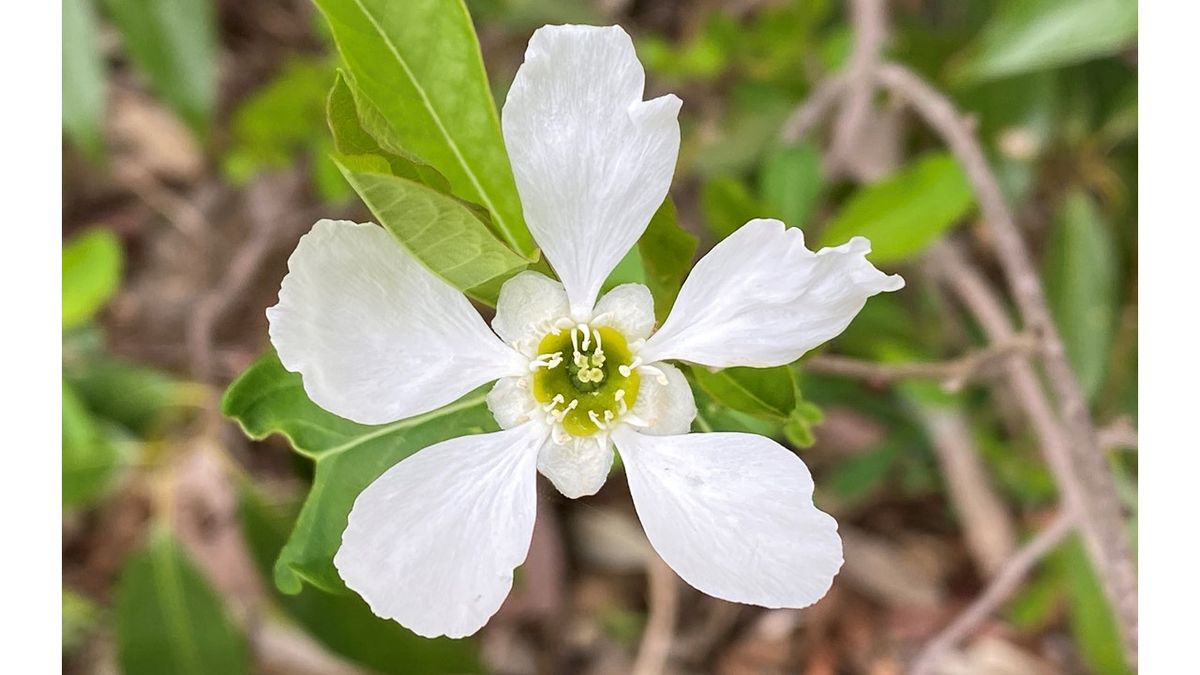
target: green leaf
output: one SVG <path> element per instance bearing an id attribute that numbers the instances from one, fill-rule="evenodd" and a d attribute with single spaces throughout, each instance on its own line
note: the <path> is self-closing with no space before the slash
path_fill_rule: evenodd
<path id="1" fill-rule="evenodd" d="M 88 598 L 63 586 L 61 594 L 62 622 L 62 652 L 66 654 L 82 647 L 86 642 L 88 636 L 96 625 L 101 611 L 94 602 Z"/>
<path id="2" fill-rule="evenodd" d="M 119 238 L 109 230 L 97 227 L 76 236 L 64 246 L 62 256 L 62 303 L 63 329 L 71 328 L 87 322 L 105 305 L 119 286 L 123 264 L 123 255 Z"/>
<path id="3" fill-rule="evenodd" d="M 107 435 L 102 425 L 95 418 L 65 380 L 62 385 L 62 502 L 64 507 L 84 505 L 104 491 L 120 464 L 121 456 L 120 450 L 113 439 Z"/>
<path id="4" fill-rule="evenodd" d="M 64 372 L 72 387 L 94 414 L 116 423 L 131 432 L 144 438 L 161 429 L 169 412 L 191 402 L 193 396 L 198 404 L 201 393 L 193 394 L 188 385 L 161 371 L 133 362 L 110 357 L 101 357 L 88 360 L 79 366 L 70 368 L 64 364 Z"/>
<path id="5" fill-rule="evenodd" d="M 723 239 L 734 232 L 749 220 L 763 216 L 765 208 L 751 193 L 748 187 L 738 178 L 731 176 L 723 176 L 706 182 L 701 188 L 700 201 L 701 210 L 709 230 L 719 239 Z"/>
<path id="6" fill-rule="evenodd" d="M 273 598 L 287 614 L 329 649 L 369 668 L 374 672 L 402 675 L 438 675 L 482 672 L 473 641 L 444 638 L 428 639 L 418 636 L 393 621 L 377 617 L 357 594 L 329 594 L 313 588 L 304 588 L 298 595 L 275 593 Z M 239 514 L 243 532 L 260 572 L 269 578 L 274 561 L 285 544 L 296 519 L 299 503 L 269 504 L 254 487 L 247 483 L 241 490 Z"/>
<path id="7" fill-rule="evenodd" d="M 235 181 L 244 182 L 263 170 L 291 166 L 299 156 L 317 146 L 324 135 L 325 103 L 328 81 L 335 69 L 329 57 L 315 58 L 296 58 L 287 62 L 277 76 L 242 102 L 234 112 L 230 123 L 231 143 L 223 162 L 223 170 Z"/>
<path id="8" fill-rule="evenodd" d="M 820 240 L 823 246 L 840 245 L 855 236 L 866 236 L 872 243 L 871 259 L 877 264 L 897 262 L 914 258 L 965 215 L 975 202 L 964 172 L 951 155 L 939 152 L 926 155 L 886 179 L 858 190 L 823 232 Z"/>
<path id="9" fill-rule="evenodd" d="M 340 53 L 358 92 L 392 127 L 403 148 L 433 165 L 447 178 L 456 196 L 483 205 L 491 215 L 494 225 L 511 248 L 530 258 L 537 249 L 524 223 L 522 210 L 472 22 L 462 1 L 428 0 L 315 0 L 331 28 Z"/>
<path id="10" fill-rule="evenodd" d="M 677 296 L 690 267 L 698 246 L 698 239 L 679 225 L 676 209 L 671 199 L 667 198 L 654 215 L 635 249 L 640 253 L 642 266 L 645 272 L 645 281 L 653 296 L 656 318 L 659 323 L 665 320 Z"/>
<path id="11" fill-rule="evenodd" d="M 882 488 L 897 462 L 898 450 L 895 443 L 885 442 L 877 447 L 842 460 L 829 472 L 824 476 L 823 485 L 841 499 L 850 504 L 862 503 Z"/>
<path id="12" fill-rule="evenodd" d="M 792 369 L 787 366 L 767 368 L 733 367 L 713 372 L 701 366 L 693 366 L 690 371 L 695 382 L 717 402 L 734 410 L 769 420 L 786 421 L 797 407 L 796 385 Z"/>
<path id="13" fill-rule="evenodd" d="M 759 192 L 768 210 L 761 217 L 769 215 L 779 219 L 789 226 L 804 227 L 824 188 L 819 152 L 812 144 L 803 143 L 795 145 L 773 147 L 768 153 L 759 174 Z"/>
<path id="14" fill-rule="evenodd" d="M 212 2 L 208 0 L 106 0 L 107 8 L 121 36 L 125 49 L 133 63 L 148 80 L 153 89 L 195 129 L 205 135 L 210 124 L 216 100 L 217 44 Z"/>
<path id="15" fill-rule="evenodd" d="M 242 636 L 235 631 L 218 597 L 188 560 L 179 546 L 165 529 L 158 527 L 153 530 L 146 548 L 129 561 L 122 573 L 116 595 L 115 622 L 118 657 L 122 672 L 128 675 L 209 675 L 215 673 L 234 675 L 249 672 L 246 644 Z"/>
<path id="16" fill-rule="evenodd" d="M 748 433 L 771 437 L 777 437 L 782 429 L 782 423 L 777 419 L 767 420 L 732 409 L 715 400 L 693 382 L 692 387 L 697 407 L 697 414 L 694 424 L 695 429 L 702 432 L 722 431 Z"/>
<path id="17" fill-rule="evenodd" d="M 1053 562 L 1061 571 L 1060 575 L 1066 582 L 1071 631 L 1088 671 L 1100 675 L 1128 675 L 1130 671 L 1126 664 L 1122 653 L 1120 636 L 1110 607 L 1078 537 L 1073 535 L 1054 556 Z"/>
<path id="18" fill-rule="evenodd" d="M 1090 399 L 1098 392 L 1103 382 L 1112 342 L 1117 300 L 1115 247 L 1108 228 L 1092 199 L 1086 193 L 1077 190 L 1067 196 L 1048 244 L 1044 264 L 1044 274 L 1048 299 L 1052 313 L 1063 339 L 1067 354 L 1085 395 Z"/>
<path id="19" fill-rule="evenodd" d="M 332 593 L 345 589 L 332 563 L 351 507 L 356 496 L 387 469 L 414 452 L 449 438 L 497 429 L 485 402 L 486 387 L 471 393 L 456 402 L 427 414 L 382 426 L 364 426 L 345 420 L 314 405 L 304 393 L 300 375 L 286 371 L 273 353 L 262 357 L 229 386 L 222 402 L 222 413 L 238 421 L 248 435 L 258 440 L 274 433 L 283 435 L 297 452 L 316 461 L 314 483 L 293 530 L 275 565 L 275 583 L 284 593 L 300 593 L 303 580 Z"/>
<path id="20" fill-rule="evenodd" d="M 344 156 L 339 164 L 345 177 L 382 225 L 411 253 L 429 269 L 455 287 L 465 291 L 496 277 L 524 268 L 529 262 L 513 252 L 491 234 L 477 213 L 464 203 L 416 181 L 388 174 L 385 159 L 375 155 Z M 373 167 L 362 160 L 379 162 Z"/>
<path id="21" fill-rule="evenodd" d="M 344 155 L 377 155 L 386 160 L 393 175 L 419 182 L 439 192 L 450 193 L 449 182 L 434 168 L 420 159 L 406 152 L 382 115 L 360 96 L 339 70 L 333 89 L 327 94 L 326 117 L 337 152 Z"/>
<path id="22" fill-rule="evenodd" d="M 92 157 L 99 156 L 103 148 L 102 129 L 106 100 L 106 70 L 99 42 L 98 24 L 93 0 L 62 0 L 62 123 L 70 139 Z"/>
<path id="23" fill-rule="evenodd" d="M 1127 46 L 1137 37 L 1138 0 L 1016 0 L 996 5 L 1000 8 L 985 28 L 979 40 L 974 57 L 963 67 L 960 77 L 965 80 L 981 81 L 1026 72 L 1073 64 L 1114 53 Z"/>

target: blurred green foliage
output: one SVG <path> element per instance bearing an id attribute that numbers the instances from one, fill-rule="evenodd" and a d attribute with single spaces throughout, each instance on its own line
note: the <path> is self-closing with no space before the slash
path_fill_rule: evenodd
<path id="1" fill-rule="evenodd" d="M 303 165 L 322 200 L 343 203 L 357 192 L 380 223 L 442 273 L 472 256 L 493 261 L 492 268 L 458 267 L 450 280 L 486 305 L 494 300 L 501 280 L 529 265 L 546 271 L 525 228 L 499 130 L 494 93 L 506 90 L 514 64 L 482 62 L 474 28 L 487 29 L 491 42 L 519 44 L 542 22 L 605 22 L 605 14 L 584 0 L 472 0 L 473 24 L 459 3 L 318 0 L 337 54 L 294 53 L 262 86 L 217 115 L 218 14 L 211 0 L 66 0 L 63 5 L 63 130 L 68 142 L 92 159 L 104 158 L 109 69 L 126 62 L 139 80 L 190 125 L 229 181 L 240 185 L 263 171 Z M 822 167 L 822 129 L 791 145 L 777 140 L 781 123 L 822 78 L 844 66 L 853 39 L 842 2 L 778 0 L 738 13 L 719 3 L 688 5 L 683 18 L 645 14 L 645 24 L 626 23 L 648 72 L 648 93 L 679 92 L 683 143 L 674 191 L 605 287 L 632 281 L 649 285 L 661 321 L 696 255 L 753 218 L 772 217 L 804 230 L 810 243 L 838 245 L 855 235 L 872 239 L 872 261 L 911 280 L 906 293 L 875 297 L 833 347 L 841 354 L 877 361 L 941 360 L 981 336 L 945 299 L 920 288 L 920 258 L 927 247 L 974 218 L 974 197 L 958 164 L 927 133 L 911 124 L 899 126 L 900 163 L 882 179 L 859 185 Z M 893 4 L 886 57 L 910 65 L 947 92 L 972 120 L 1009 199 L 1018 205 L 1068 354 L 1099 420 L 1137 414 L 1136 325 L 1136 260 L 1137 97 L 1135 0 L 931 1 Z M 374 615 L 342 585 L 331 564 L 352 500 L 365 485 L 396 461 L 441 438 L 495 428 L 479 393 L 421 418 L 382 427 L 357 426 L 313 406 L 293 374 L 268 353 L 231 385 L 222 406 L 255 439 L 279 433 L 316 469 L 304 504 L 271 504 L 254 484 L 243 486 L 241 525 L 280 616 L 340 655 L 381 672 L 477 672 L 481 665 L 470 641 L 426 641 Z M 992 477 L 1015 514 L 1029 518 L 1055 503 L 1056 489 L 1033 440 L 976 390 L 949 394 L 932 385 L 881 387 L 807 372 L 802 362 L 777 369 L 688 370 L 699 410 L 695 429 L 764 433 L 802 449 L 821 439 L 821 421 L 831 410 L 852 411 L 861 424 L 882 430 L 865 448 L 823 459 L 818 489 L 848 507 L 866 508 L 878 500 L 939 495 L 941 479 L 921 417 L 922 407 L 937 406 L 965 417 Z M 73 513 L 95 506 L 130 467 L 155 459 L 156 445 L 201 399 L 194 384 L 107 353 L 98 319 L 120 285 L 124 259 L 121 240 L 99 226 L 67 239 L 63 251 L 63 504 Z M 171 535 L 157 530 L 124 570 L 114 603 L 92 601 L 63 588 L 64 652 L 76 646 L 113 607 L 119 659 L 126 672 L 244 672 L 245 641 Z M 1110 615 L 1081 547 L 1073 543 L 1059 550 L 1007 612 L 1013 624 L 1032 631 L 1066 617 L 1085 665 L 1096 673 L 1124 673 Z M 425 247 L 413 233 L 413 212 L 465 233 L 440 247 Z M 1123 498 L 1136 514 L 1136 461 L 1113 461 Z M 615 610 L 605 618 L 607 631 L 631 642 L 642 617 Z M 680 226 L 681 215 L 704 227 L 692 233 Z"/>
<path id="2" fill-rule="evenodd" d="M 249 672 L 248 654 L 244 636 L 232 625 L 219 598 L 192 564 L 183 550 L 164 527 L 156 527 L 150 533 L 145 548 L 125 565 L 114 602 L 118 657 L 122 672 L 128 675 L 161 675 L 165 673 L 184 675 L 238 675 Z"/>

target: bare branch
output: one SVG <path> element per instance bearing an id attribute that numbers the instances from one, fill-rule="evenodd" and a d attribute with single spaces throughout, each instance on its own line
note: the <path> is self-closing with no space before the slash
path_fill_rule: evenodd
<path id="1" fill-rule="evenodd" d="M 631 672 L 635 675 L 657 675 L 663 672 L 672 645 L 678 609 L 678 586 L 675 574 L 656 554 L 650 554 L 647 563 L 649 594 L 649 612 L 648 621 Z"/>
<path id="2" fill-rule="evenodd" d="M 1070 438 L 1059 420 L 1037 373 L 1029 362 L 1011 358 L 1007 363 L 1007 381 L 1016 401 L 1024 411 L 1059 487 L 1067 510 L 1077 515 L 1085 544 L 1093 541 L 1087 548 L 1123 631 L 1132 631 L 1132 642 L 1136 642 L 1137 611 L 1136 578 L 1126 579 L 1110 565 L 1101 565 L 1097 552 L 1111 549 L 1096 544 L 1094 540 L 1101 536 L 1116 537 L 1127 545 L 1118 510 L 1118 531 L 1108 533 L 1109 524 L 1100 522 L 1104 514 L 1089 507 L 1097 500 L 1089 496 L 1089 487 L 1081 480 L 1079 463 Z M 1010 340 L 1014 332 L 1004 305 L 984 278 L 952 244 L 941 244 L 932 249 L 928 257 L 933 269 L 978 320 L 984 331 L 993 342 Z M 1103 463 L 1104 458 L 1098 449 L 1092 449 L 1094 459 Z M 1133 658 L 1136 652 L 1131 650 L 1127 655 Z"/>
<path id="3" fill-rule="evenodd" d="M 813 372 L 845 376 L 880 384 L 885 384 L 907 379 L 931 379 L 940 381 L 946 390 L 952 392 L 959 391 L 968 382 L 993 375 L 1011 357 L 1028 353 L 1036 349 L 1037 343 L 1031 336 L 1017 335 L 1012 338 L 950 360 L 941 362 L 880 363 L 827 354 L 816 355 L 803 363 L 804 368 Z"/>
<path id="4" fill-rule="evenodd" d="M 871 118 L 872 107 L 877 85 L 873 76 L 880 60 L 880 53 L 887 35 L 886 9 L 884 0 L 851 0 L 849 9 L 854 38 L 853 46 L 845 72 L 846 86 L 841 102 L 840 112 L 834 124 L 832 145 L 828 154 L 832 171 L 839 172 L 850 166 L 862 142 L 864 129 Z"/>
<path id="5" fill-rule="evenodd" d="M 943 475 L 952 506 L 958 518 L 968 549 L 980 570 L 987 575 L 995 574 L 1016 549 L 1017 535 L 1009 512 L 990 479 L 965 415 L 956 408 L 917 403 L 915 407 L 916 414 L 929 434 L 933 448 Z"/>
<path id="6" fill-rule="evenodd" d="M 925 647 L 915 660 L 910 672 L 914 675 L 932 675 L 939 661 L 959 642 L 972 632 L 1014 594 L 1030 571 L 1070 533 L 1075 525 L 1071 514 L 1064 512 L 1055 517 L 1051 524 L 1032 538 L 1011 558 L 1005 563 L 983 592 Z"/>
<path id="7" fill-rule="evenodd" d="M 1138 433 L 1131 420 L 1124 415 L 1098 430 L 1097 434 L 1100 447 L 1107 451 L 1124 449 L 1131 450 L 1138 450 Z"/>
<path id="8" fill-rule="evenodd" d="M 251 215 L 251 230 L 247 239 L 236 253 L 217 286 L 200 299 L 188 321 L 186 339 L 194 375 L 202 381 L 209 381 L 213 373 L 213 334 L 221 318 L 242 295 L 244 290 L 254 279 L 264 260 L 277 243 L 282 215 L 276 211 L 283 201 L 278 193 L 282 188 L 278 177 L 265 177 L 251 186 L 248 196 Z"/>
<path id="9" fill-rule="evenodd" d="M 793 111 L 781 128 L 779 139 L 785 143 L 794 143 L 801 140 L 828 116 L 840 99 L 845 90 L 847 82 L 844 77 L 834 76 L 824 80 L 816 87 L 805 101 Z"/>

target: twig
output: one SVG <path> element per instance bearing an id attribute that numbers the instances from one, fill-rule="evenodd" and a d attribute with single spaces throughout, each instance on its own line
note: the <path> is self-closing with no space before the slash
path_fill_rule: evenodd
<path id="1" fill-rule="evenodd" d="M 367 671 L 330 652 L 303 633 L 276 623 L 264 623 L 256 633 L 254 643 L 256 663 L 264 675 L 367 675 Z"/>
<path id="2" fill-rule="evenodd" d="M 1107 451 L 1123 449 L 1132 450 L 1138 450 L 1138 432 L 1129 418 L 1123 416 L 1098 430 L 1097 436 L 1100 447 Z"/>
<path id="3" fill-rule="evenodd" d="M 916 414 L 928 432 L 942 473 L 951 503 L 958 517 L 967 546 L 979 569 L 987 575 L 996 574 L 1017 547 L 1017 535 L 1007 508 L 989 478 L 981 456 L 978 451 L 965 415 L 955 407 L 943 407 L 919 402 L 915 403 Z"/>
<path id="4" fill-rule="evenodd" d="M 940 135 L 963 166 L 977 196 L 984 219 L 990 228 L 997 254 L 1027 330 L 1040 337 L 1042 360 L 1051 389 L 1055 392 L 1067 435 L 1068 471 L 1066 477 L 1076 485 L 1077 505 L 1085 516 L 1081 522 L 1085 545 L 1097 570 L 1104 592 L 1115 613 L 1127 663 L 1137 664 L 1138 620 L 1137 583 L 1136 567 L 1115 485 L 1100 447 L 1087 405 L 1066 356 L 1064 346 L 1052 319 L 1037 272 L 998 183 L 973 132 L 949 99 L 908 69 L 898 64 L 883 64 L 877 72 L 880 83 L 896 95 L 908 101 L 934 131 Z"/>
<path id="5" fill-rule="evenodd" d="M 880 363 L 827 354 L 816 355 L 803 363 L 804 369 L 814 372 L 852 377 L 874 383 L 885 384 L 907 379 L 931 379 L 940 381 L 946 390 L 952 392 L 959 391 L 967 382 L 991 375 L 1011 357 L 1029 353 L 1038 345 L 1031 336 L 1017 335 L 1012 338 L 947 361 L 938 362 Z"/>
<path id="6" fill-rule="evenodd" d="M 671 648 L 678 609 L 678 591 L 675 573 L 656 555 L 651 554 L 647 561 L 647 568 L 649 592 L 649 616 L 632 670 L 633 675 L 662 675 Z"/>
<path id="7" fill-rule="evenodd" d="M 272 192 L 282 189 L 278 180 L 263 178 L 250 187 L 249 194 L 251 232 L 230 263 L 228 268 L 218 285 L 200 299 L 187 324 L 187 344 L 194 375 L 201 381 L 209 382 L 213 373 L 213 335 L 217 324 L 223 316 L 241 297 L 244 290 L 254 279 L 263 261 L 275 246 L 282 217 L 273 206 L 282 203 L 280 197 Z"/>
<path id="8" fill-rule="evenodd" d="M 834 124 L 832 144 L 829 153 L 829 162 L 833 172 L 844 172 L 852 163 L 857 150 L 861 146 L 863 130 L 871 116 L 876 89 L 874 74 L 880 60 L 880 53 L 887 35 L 886 9 L 884 0 L 850 0 L 850 16 L 854 39 L 852 49 L 845 72 L 847 82 L 841 101 L 840 112 Z"/>
<path id="9" fill-rule="evenodd" d="M 1036 535 L 1005 563 L 983 592 L 926 646 L 914 661 L 910 672 L 914 675 L 931 675 L 941 659 L 959 642 L 974 630 L 1013 595 L 1027 574 L 1073 530 L 1074 520 L 1071 514 L 1063 512 L 1056 516 L 1050 525 Z"/>
<path id="10" fill-rule="evenodd" d="M 795 143 L 801 140 L 829 114 L 840 99 L 846 87 L 847 82 L 845 78 L 840 76 L 832 76 L 822 81 L 812 92 L 806 100 L 791 113 L 781 128 L 779 138 L 784 143 Z"/>

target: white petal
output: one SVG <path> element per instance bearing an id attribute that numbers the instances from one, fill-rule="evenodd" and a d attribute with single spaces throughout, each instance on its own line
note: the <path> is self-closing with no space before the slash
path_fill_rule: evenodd
<path id="1" fill-rule="evenodd" d="M 334 562 L 346 585 L 363 597 L 377 616 L 394 620 L 420 635 L 460 637 L 475 633 L 497 610 L 512 587 L 513 569 L 524 561 L 530 543 L 536 510 L 536 456 L 544 433 L 531 424 L 499 432 L 461 437 L 435 444 L 394 465 L 357 497 Z"/>
<path id="2" fill-rule="evenodd" d="M 645 360 L 679 359 L 713 367 L 745 366 L 768 367 L 790 363 L 811 349 L 841 333 L 872 295 L 903 288 L 903 279 L 897 275 L 885 275 L 865 260 L 871 243 L 859 236 L 844 245 L 812 252 L 806 248 L 800 229 L 786 229 L 780 220 L 753 219 L 716 246 L 697 263 L 684 284 L 668 318 L 640 353 Z"/>
<path id="3" fill-rule="evenodd" d="M 504 137 L 529 228 L 565 286 L 577 321 L 585 319 L 610 271 L 638 239 L 667 194 L 680 146 L 677 116 L 681 101 L 672 94 L 644 102 L 644 72 L 630 38 L 620 27 L 546 26 L 535 31 L 508 95 L 502 117 Z"/>
<path id="4" fill-rule="evenodd" d="M 643 433 L 658 435 L 675 435 L 688 433 L 697 413 L 693 392 L 684 375 L 675 367 L 664 362 L 657 362 L 639 369 L 640 387 L 632 412 L 637 419 L 648 426 L 637 429 Z M 662 384 L 655 373 L 655 369 L 667 378 L 666 384 Z"/>
<path id="5" fill-rule="evenodd" d="M 538 456 L 538 470 L 565 496 L 572 499 L 595 494 L 605 484 L 614 460 L 611 441 L 606 434 L 597 434 L 589 437 L 571 438 L 565 443 L 559 443 L 551 437 L 547 439 Z"/>
<path id="6" fill-rule="evenodd" d="M 537 408 L 538 404 L 530 392 L 529 377 L 507 377 L 499 379 L 489 393 L 486 400 L 490 411 L 501 429 L 508 429 L 529 422 L 530 420 L 539 421 L 544 417 Z"/>
<path id="7" fill-rule="evenodd" d="M 569 316 L 570 312 L 566 294 L 562 284 L 538 272 L 524 271 L 514 276 L 502 285 L 497 302 L 496 313 L 491 327 L 503 340 L 529 357 L 536 356 L 537 343 L 551 328 L 555 321 Z"/>
<path id="8" fill-rule="evenodd" d="M 651 437 L 626 428 L 615 431 L 614 438 L 625 465 L 631 494 L 649 540 L 662 559 L 688 583 L 707 594 L 726 600 L 769 607 L 805 608 L 825 595 L 842 563 L 842 547 L 835 519 L 815 508 L 812 502 L 813 483 L 807 467 L 795 454 L 766 437 L 740 433 L 709 433 Z"/>
<path id="9" fill-rule="evenodd" d="M 616 287 L 603 296 L 596 305 L 593 315 L 593 324 L 609 326 L 618 330 L 631 342 L 649 337 L 655 321 L 652 295 L 647 287 L 641 284 L 627 283 Z"/>
<path id="10" fill-rule="evenodd" d="M 420 414 L 450 403 L 478 386 L 504 376 L 522 373 L 522 358 L 497 338 L 463 295 L 425 269 L 380 226 L 322 219 L 302 238 L 290 258 L 277 305 L 267 310 L 270 338 L 285 368 L 301 373 L 306 393 L 320 407 L 361 424 L 380 424 Z"/>

